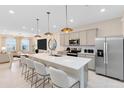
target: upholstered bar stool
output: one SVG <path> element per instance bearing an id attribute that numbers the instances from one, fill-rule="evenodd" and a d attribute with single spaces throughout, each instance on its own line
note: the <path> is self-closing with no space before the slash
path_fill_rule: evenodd
<path id="1" fill-rule="evenodd" d="M 43 89 L 48 82 L 49 84 L 50 76 L 48 70 L 48 68 L 43 64 L 39 62 L 35 61 L 34 63 L 36 72 L 37 74 L 35 83 L 35 87 L 39 87 L 42 83 L 43 87 Z M 40 81 L 42 80 L 42 82 L 38 85 L 36 84 Z M 45 82 L 48 81 L 47 83 Z M 38 78 L 39 77 L 41 78 Z"/>
<path id="2" fill-rule="evenodd" d="M 34 61 L 28 58 L 26 58 L 27 69 L 26 80 L 29 80 L 31 81 L 31 88 L 33 85 L 33 79 L 36 74 L 35 71 Z M 31 79 L 32 80 L 30 80 L 30 79 Z"/>
<path id="3" fill-rule="evenodd" d="M 13 57 L 12 53 L 8 53 L 8 55 L 10 63 L 10 69 L 11 69 L 13 61 L 14 61 L 13 58 Z"/>
<path id="4" fill-rule="evenodd" d="M 25 56 L 21 56 L 20 62 L 21 62 L 22 69 L 21 73 L 22 75 L 26 75 L 27 69 L 26 57 Z"/>
<path id="5" fill-rule="evenodd" d="M 64 71 L 51 67 L 49 67 L 49 71 L 52 84 L 52 87 L 65 88 L 71 88 L 75 86 L 77 84 L 79 84 L 79 88 L 80 86 L 80 82 L 72 77 L 71 77 L 64 72 Z"/>

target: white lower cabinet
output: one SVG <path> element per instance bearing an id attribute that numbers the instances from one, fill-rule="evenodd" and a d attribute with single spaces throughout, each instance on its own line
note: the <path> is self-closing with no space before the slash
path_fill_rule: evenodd
<path id="1" fill-rule="evenodd" d="M 78 54 L 78 57 L 89 58 L 93 59 L 91 60 L 92 61 L 88 63 L 88 69 L 91 70 L 95 70 L 95 55 L 85 54 Z"/>
<path id="2" fill-rule="evenodd" d="M 94 56 L 88 55 L 86 55 L 86 58 L 91 58 L 92 59 L 90 63 L 89 61 L 88 67 L 89 69 L 94 70 L 95 70 L 95 56 L 93 55 Z"/>

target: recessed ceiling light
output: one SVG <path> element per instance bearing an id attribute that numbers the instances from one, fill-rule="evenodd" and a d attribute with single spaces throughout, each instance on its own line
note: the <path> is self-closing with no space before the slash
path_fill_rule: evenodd
<path id="1" fill-rule="evenodd" d="M 24 26 L 22 26 L 22 29 L 26 29 L 26 27 Z"/>
<path id="2" fill-rule="evenodd" d="M 58 26 L 54 25 L 53 24 L 53 28 L 56 28 Z"/>
<path id="3" fill-rule="evenodd" d="M 38 31 L 40 32 L 40 28 Z"/>
<path id="4" fill-rule="evenodd" d="M 32 32 L 34 29 L 35 28 L 31 28 Z"/>
<path id="5" fill-rule="evenodd" d="M 7 32 L 7 29 L 4 29 L 3 32 Z"/>
<path id="6" fill-rule="evenodd" d="M 16 13 L 12 10 L 9 10 L 10 15 L 11 14 L 15 14 Z"/>
<path id="7" fill-rule="evenodd" d="M 72 19 L 70 19 L 70 22 L 73 23 L 75 21 Z"/>
<path id="8" fill-rule="evenodd" d="M 99 11 L 102 13 L 106 11 L 106 10 L 107 9 L 103 8 Z"/>

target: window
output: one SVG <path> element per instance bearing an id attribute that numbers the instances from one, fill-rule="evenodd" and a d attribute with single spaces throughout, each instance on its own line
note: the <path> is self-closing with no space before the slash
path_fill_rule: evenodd
<path id="1" fill-rule="evenodd" d="M 16 49 L 16 39 L 14 38 L 7 38 L 5 42 L 6 50 L 9 52 L 17 50 Z"/>
<path id="2" fill-rule="evenodd" d="M 29 51 L 29 39 L 22 39 L 21 44 L 21 50 L 24 51 Z"/>

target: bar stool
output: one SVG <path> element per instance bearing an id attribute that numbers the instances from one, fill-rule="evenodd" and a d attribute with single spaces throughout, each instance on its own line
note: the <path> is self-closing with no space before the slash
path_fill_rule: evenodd
<path id="1" fill-rule="evenodd" d="M 27 71 L 27 67 L 26 58 L 25 56 L 21 56 L 20 62 L 21 62 L 22 69 L 21 74 L 25 76 Z"/>
<path id="2" fill-rule="evenodd" d="M 19 58 L 15 60 L 12 53 L 10 52 L 9 51 L 8 55 L 10 63 L 10 67 L 9 67 L 11 70 L 12 64 L 14 61 L 19 61 L 20 63 L 20 58 Z"/>
<path id="3" fill-rule="evenodd" d="M 35 73 L 35 66 L 34 66 L 34 61 L 28 58 L 26 58 L 26 64 L 27 64 L 27 74 L 26 74 L 26 80 L 28 81 L 29 80 L 31 81 L 31 87 L 33 86 L 33 78 L 34 78 L 34 76 L 37 74 Z M 31 80 L 30 79 L 31 79 Z"/>
<path id="4" fill-rule="evenodd" d="M 36 61 L 34 61 L 35 69 L 37 74 L 36 78 L 35 87 L 39 87 L 42 83 L 43 85 L 43 89 L 47 83 L 46 82 L 47 80 L 49 84 L 50 76 L 48 70 L 48 68 L 43 64 Z M 37 86 L 37 83 L 40 81 L 43 80 L 43 82 Z M 38 77 L 39 76 L 42 78 L 38 79 Z"/>
<path id="5" fill-rule="evenodd" d="M 71 77 L 64 72 L 64 71 L 51 67 L 49 67 L 49 71 L 52 84 L 52 87 L 65 88 L 71 88 L 75 85 L 79 83 L 79 88 L 80 86 L 80 82 L 72 77 Z"/>
<path id="6" fill-rule="evenodd" d="M 10 63 L 10 67 L 9 68 L 11 69 L 13 61 L 14 61 L 13 58 L 13 57 L 12 53 L 8 53 L 8 55 Z"/>

